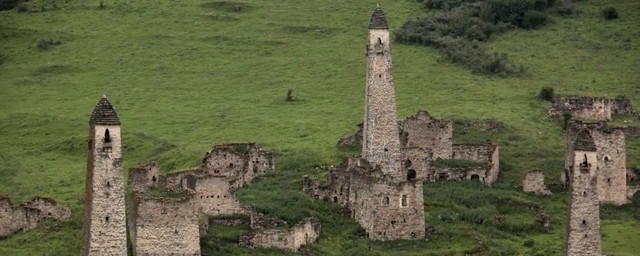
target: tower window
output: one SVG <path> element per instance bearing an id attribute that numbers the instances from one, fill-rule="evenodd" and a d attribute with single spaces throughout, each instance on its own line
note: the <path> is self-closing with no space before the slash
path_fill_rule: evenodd
<path id="1" fill-rule="evenodd" d="M 381 38 L 378 38 L 377 40 L 379 45 L 383 44 L 382 43 Z"/>
<path id="2" fill-rule="evenodd" d="M 109 222 L 109 216 L 106 216 L 105 218 L 106 222 Z"/>
<path id="3" fill-rule="evenodd" d="M 383 203 L 386 205 L 389 205 L 389 197 L 384 197 L 383 199 Z"/>
<path id="4" fill-rule="evenodd" d="M 582 220 L 582 224 L 585 225 L 586 225 L 586 220 Z"/>
<path id="5" fill-rule="evenodd" d="M 401 205 L 402 207 L 406 207 L 408 203 L 408 200 L 407 195 L 402 195 L 401 200 Z"/>
<path id="6" fill-rule="evenodd" d="M 104 139 L 104 143 L 111 143 L 111 139 L 109 129 L 107 129 L 105 130 Z"/>

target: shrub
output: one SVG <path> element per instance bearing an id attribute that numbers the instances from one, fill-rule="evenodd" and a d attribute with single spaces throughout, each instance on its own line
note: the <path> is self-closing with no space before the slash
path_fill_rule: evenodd
<path id="1" fill-rule="evenodd" d="M 608 7 L 604 9 L 602 13 L 603 13 L 603 18 L 604 16 L 605 20 L 611 20 L 619 18 L 619 15 L 616 8 L 614 7 Z"/>
<path id="2" fill-rule="evenodd" d="M 538 96 L 541 100 L 551 102 L 555 102 L 555 98 L 554 89 L 551 87 L 543 87 L 540 92 Z"/>
<path id="3" fill-rule="evenodd" d="M 525 240 L 523 244 L 525 247 L 529 247 L 529 248 L 533 247 L 535 243 L 532 239 L 527 239 L 529 240 Z"/>
<path id="4" fill-rule="evenodd" d="M 537 11 L 527 11 L 524 16 L 522 23 L 522 27 L 526 29 L 534 29 L 547 24 L 546 23 L 548 22 L 547 15 L 541 12 Z"/>
<path id="5" fill-rule="evenodd" d="M 0 11 L 9 10 L 10 10 L 16 7 L 17 6 L 19 1 L 17 0 L 0 0 Z"/>

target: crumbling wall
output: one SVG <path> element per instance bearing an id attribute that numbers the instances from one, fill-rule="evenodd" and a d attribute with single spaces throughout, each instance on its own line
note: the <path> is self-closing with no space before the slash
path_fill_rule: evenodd
<path id="1" fill-rule="evenodd" d="M 273 156 L 270 152 L 264 151 L 257 147 L 256 143 L 236 143 L 232 144 L 215 145 L 209 153 L 204 157 L 201 170 L 213 176 L 221 176 L 236 180 L 239 187 L 255 178 L 259 174 L 263 174 L 274 170 Z"/>
<path id="2" fill-rule="evenodd" d="M 483 183 L 490 185 L 497 180 L 499 173 L 499 147 L 493 143 L 484 143 L 482 144 L 454 144 L 452 150 L 452 159 L 468 160 L 480 162 L 487 162 L 489 167 L 484 173 L 477 173 L 480 177 Z M 474 177 L 472 173 L 470 177 Z"/>
<path id="3" fill-rule="evenodd" d="M 229 215 L 244 212 L 243 207 L 233 194 L 233 190 L 230 186 L 230 181 L 226 177 L 210 176 L 198 177 L 190 175 L 189 188 L 195 191 L 195 201 L 198 205 L 201 212 L 206 215 L 211 216 Z"/>
<path id="4" fill-rule="evenodd" d="M 577 120 L 602 121 L 611 121 L 612 103 L 610 99 L 606 97 L 572 97 L 562 97 L 559 99 L 546 110 L 545 115 L 554 119 L 561 119 L 564 111 L 571 114 L 572 119 Z"/>
<path id="5" fill-rule="evenodd" d="M 366 230 L 368 237 L 374 240 L 393 240 L 400 239 L 415 240 L 424 239 L 425 235 L 425 230 L 423 196 L 422 182 L 416 180 L 394 183 L 369 175 L 369 170 L 353 170 L 352 172 L 350 206 L 353 218 Z"/>
<path id="6" fill-rule="evenodd" d="M 421 110 L 414 116 L 409 117 L 399 122 L 400 129 L 401 147 L 406 148 L 419 148 L 430 151 L 429 159 L 426 161 L 432 161 L 438 158 L 445 159 L 451 158 L 452 152 L 452 146 L 453 126 L 451 121 L 447 119 L 439 119 L 431 117 L 426 111 Z"/>
<path id="7" fill-rule="evenodd" d="M 128 186 L 128 190 L 133 191 L 144 192 L 149 187 L 156 184 L 160 181 L 161 176 L 160 174 L 159 165 L 155 163 L 150 163 L 152 164 L 140 165 L 129 169 Z"/>
<path id="8" fill-rule="evenodd" d="M 527 171 L 523 180 L 523 191 L 527 193 L 533 193 L 539 195 L 551 195 L 551 191 L 549 191 L 545 185 L 544 180 L 544 175 L 543 171 L 539 170 L 531 170 Z"/>
<path id="9" fill-rule="evenodd" d="M 132 196 L 129 222 L 130 238 L 134 255 L 165 255 L 170 252 L 173 255 L 187 255 L 200 256 L 200 235 L 197 205 L 193 200 L 193 193 L 187 193 L 183 198 L 160 198 L 147 196 L 140 193 L 134 192 Z"/>
<path id="10" fill-rule="evenodd" d="M 240 238 L 240 243 L 246 246 L 253 247 L 270 248 L 272 247 L 296 251 L 303 245 L 315 242 L 320 233 L 321 226 L 319 220 L 315 216 L 304 220 L 290 229 L 279 229 L 273 228 L 255 229 L 244 235 Z"/>
<path id="11" fill-rule="evenodd" d="M 48 219 L 61 220 L 69 219 L 71 215 L 71 210 L 67 207 L 58 206 L 55 200 L 43 197 L 34 197 L 31 201 L 23 203 L 14 207 L 9 196 L 0 195 L 0 237 L 7 236 L 20 231 L 29 230 L 34 228 L 40 223 Z"/>

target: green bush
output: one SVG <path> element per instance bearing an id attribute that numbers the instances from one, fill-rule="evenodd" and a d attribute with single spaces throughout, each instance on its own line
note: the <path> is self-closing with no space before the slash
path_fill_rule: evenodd
<path id="1" fill-rule="evenodd" d="M 525 13 L 522 23 L 522 27 L 526 29 L 533 29 L 546 25 L 548 20 L 546 14 L 538 11 L 529 11 Z"/>
<path id="2" fill-rule="evenodd" d="M 555 102 L 555 96 L 554 89 L 551 87 L 543 87 L 540 92 L 538 96 L 541 100 L 551 102 Z"/>
<path id="3" fill-rule="evenodd" d="M 16 7 L 19 1 L 17 0 L 0 0 L 0 11 L 9 10 L 10 10 Z"/>
<path id="4" fill-rule="evenodd" d="M 617 9 L 614 7 L 608 7 L 604 9 L 602 13 L 603 13 L 603 18 L 604 16 L 605 20 L 609 20 L 618 19 L 619 17 L 619 15 Z"/>

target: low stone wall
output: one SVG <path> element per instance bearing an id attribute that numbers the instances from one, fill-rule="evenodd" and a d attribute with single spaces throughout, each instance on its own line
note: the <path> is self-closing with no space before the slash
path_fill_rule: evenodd
<path id="1" fill-rule="evenodd" d="M 7 236 L 17 232 L 33 229 L 40 223 L 48 219 L 59 220 L 65 220 L 70 218 L 71 212 L 68 207 L 58 206 L 55 200 L 43 197 L 34 197 L 31 201 L 23 203 L 18 206 L 13 206 L 10 197 L 5 195 L 0 195 L 0 237 Z"/>
<path id="2" fill-rule="evenodd" d="M 527 193 L 533 193 L 539 195 L 552 195 L 551 191 L 548 190 L 544 183 L 544 173 L 540 170 L 531 170 L 526 172 L 525 176 L 523 180 L 523 191 Z"/>
<path id="3" fill-rule="evenodd" d="M 274 247 L 294 251 L 296 251 L 303 245 L 315 242 L 320 233 L 321 226 L 319 220 L 315 216 L 304 220 L 300 223 L 289 229 L 285 228 L 277 228 L 255 229 L 244 235 L 240 238 L 240 244 L 250 247 L 254 247 L 269 248 Z"/>

